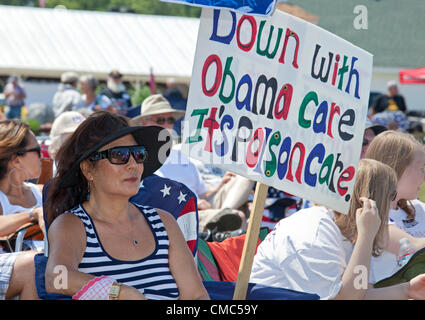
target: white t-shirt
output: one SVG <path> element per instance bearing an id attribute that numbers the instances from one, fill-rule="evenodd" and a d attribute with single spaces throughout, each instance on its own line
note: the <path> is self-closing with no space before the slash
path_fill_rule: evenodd
<path id="1" fill-rule="evenodd" d="M 396 224 L 397 227 L 415 237 L 425 237 L 425 208 L 424 203 L 418 200 L 411 201 L 416 211 L 415 217 L 412 221 L 407 219 L 407 213 L 402 209 L 390 209 L 389 214 L 390 224 Z M 370 282 L 373 283 L 389 277 L 398 271 L 401 267 L 397 263 L 397 256 L 389 252 L 384 252 L 380 257 L 372 257 L 370 271 Z"/>
<path id="2" fill-rule="evenodd" d="M 369 282 L 371 283 L 375 283 L 383 279 L 390 277 L 400 269 L 401 269 L 397 262 L 397 256 L 390 252 L 385 251 L 378 257 L 374 257 L 372 256 L 370 265 L 370 269 Z"/>
<path id="3" fill-rule="evenodd" d="M 206 184 L 203 181 L 197 168 L 190 159 L 181 153 L 181 145 L 176 145 L 172 148 L 169 156 L 165 162 L 155 173 L 159 176 L 171 179 L 184 184 L 194 192 L 199 200 L 199 196 L 208 191 Z"/>
<path id="4" fill-rule="evenodd" d="M 20 213 L 27 211 L 32 208 L 25 208 L 21 206 L 15 205 L 10 204 L 9 200 L 6 195 L 2 192 L 0 190 L 0 204 L 2 208 L 3 212 L 3 215 L 7 215 L 11 214 Z M 33 207 L 38 207 L 42 206 L 42 194 L 38 186 L 34 184 L 25 182 L 23 184 L 30 188 L 35 197 L 37 202 L 35 206 Z"/>
<path id="5" fill-rule="evenodd" d="M 324 207 L 312 207 L 301 210 L 291 216 L 280 221 L 273 230 L 260 245 L 255 256 L 251 273 L 250 282 L 259 283 L 265 285 L 279 287 L 309 293 L 315 293 L 322 299 L 332 299 L 339 293 L 342 283 L 342 277 L 352 253 L 353 247 L 350 241 L 343 236 L 334 221 L 334 214 Z"/>
<path id="6" fill-rule="evenodd" d="M 412 221 L 407 219 L 407 214 L 404 210 L 400 209 L 391 209 L 389 212 L 390 221 L 393 221 L 399 228 L 408 233 L 414 237 L 425 237 L 425 204 L 419 200 L 412 200 L 411 202 L 414 207 L 416 211 L 415 217 Z"/>
<path id="7" fill-rule="evenodd" d="M 81 99 L 77 105 L 73 107 L 73 110 L 77 110 L 81 108 L 86 108 L 92 110 L 94 110 L 95 105 L 99 105 L 101 108 L 101 110 L 105 110 L 107 108 L 112 105 L 112 103 L 111 99 L 104 95 L 97 95 L 95 101 L 94 101 L 89 105 L 86 104 L 86 96 L 84 93 L 81 97 Z"/>

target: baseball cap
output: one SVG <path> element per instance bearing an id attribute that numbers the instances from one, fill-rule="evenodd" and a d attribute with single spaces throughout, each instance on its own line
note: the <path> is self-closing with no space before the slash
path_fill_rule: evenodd
<path id="1" fill-rule="evenodd" d="M 66 72 L 61 75 L 61 82 L 65 84 L 71 84 L 78 81 L 79 79 L 78 75 L 74 72 Z"/>
<path id="2" fill-rule="evenodd" d="M 51 134 L 50 132 L 51 138 L 53 138 L 62 134 L 67 133 L 71 133 L 75 131 L 75 130 L 79 125 L 79 124 L 85 120 L 84 116 L 78 112 L 74 111 L 66 111 L 68 112 L 64 112 L 57 117 L 54 121 L 52 125 Z"/>
<path id="3" fill-rule="evenodd" d="M 121 78 L 122 76 L 122 74 L 118 71 L 120 70 L 115 69 L 113 70 L 109 73 L 109 75 L 110 77 L 115 78 Z"/>
<path id="4" fill-rule="evenodd" d="M 54 121 L 50 132 L 51 142 L 49 148 L 49 152 L 53 157 L 64 141 L 63 134 L 68 133 L 73 133 L 77 128 L 85 119 L 83 115 L 78 112 L 74 111 L 67 111 L 59 115 Z"/>

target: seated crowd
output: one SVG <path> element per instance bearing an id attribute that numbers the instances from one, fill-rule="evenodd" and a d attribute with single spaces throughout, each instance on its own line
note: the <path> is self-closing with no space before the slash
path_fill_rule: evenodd
<path id="1" fill-rule="evenodd" d="M 148 97 L 134 111 L 131 118 L 123 115 L 126 95 L 120 94 L 119 71 L 110 73 L 110 86 L 117 92 L 98 96 L 94 93 L 97 83 L 94 78 L 86 76 L 81 79 L 84 90 L 83 100 L 75 98 L 75 76 L 68 74 L 64 76 L 62 95 L 56 97 L 56 117 L 51 127 L 48 155 L 53 161 L 52 168 L 53 173 L 43 198 L 43 185 L 37 183 L 42 171 L 42 150 L 36 137 L 27 124 L 15 119 L 0 121 L 0 239 L 6 238 L 24 225 L 36 224 L 48 244 L 48 257 L 45 275 L 45 288 L 48 293 L 60 294 L 80 300 L 137 299 L 209 299 L 181 226 L 169 212 L 148 206 L 132 197 L 143 187 L 143 179 L 152 175 L 177 181 L 188 187 L 196 197 L 199 219 L 198 234 L 240 231 L 242 235 L 247 229 L 255 181 L 184 156 L 172 130 L 176 121 L 184 116 L 184 110 L 175 109 L 163 95 L 157 94 Z M 409 134 L 388 129 L 384 126 L 368 122 L 349 211 L 346 215 L 269 187 L 262 225 L 268 227 L 268 236 L 258 245 L 249 282 L 316 294 L 322 299 L 425 299 L 425 275 L 417 275 L 407 282 L 383 288 L 374 288 L 373 284 L 399 271 L 398 255 L 401 239 L 406 238 L 418 250 L 425 247 L 425 205 L 418 199 L 420 188 L 425 179 L 425 151 L 423 145 Z M 2 240 L 0 248 L 0 299 L 39 299 L 36 289 L 34 258 L 43 248 L 32 246 L 33 240 L 25 244 L 25 251 L 13 252 Z M 68 282 L 66 286 L 56 286 L 57 265 L 66 266 Z M 367 284 L 359 287 L 356 281 L 358 265 L 367 269 Z M 166 202 L 171 188 L 165 184 L 159 198 Z M 78 107 L 91 108 L 91 113 L 79 113 Z M 164 156 L 159 150 L 171 146 L 170 153 Z"/>

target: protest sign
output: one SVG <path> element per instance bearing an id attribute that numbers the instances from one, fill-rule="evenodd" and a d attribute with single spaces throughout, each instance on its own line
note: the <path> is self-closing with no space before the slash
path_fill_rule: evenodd
<path id="1" fill-rule="evenodd" d="M 314 25 L 280 11 L 267 18 L 240 14 L 229 10 L 203 9 L 201 19 L 183 132 L 182 152 L 191 157 L 236 173 L 262 183 L 329 207 L 343 213 L 347 213 L 353 189 L 361 148 L 367 113 L 372 70 L 372 55 L 335 35 Z"/>
<path id="2" fill-rule="evenodd" d="M 243 13 L 248 13 L 251 15 L 260 15 L 267 16 L 273 13 L 276 6 L 277 0 L 160 0 L 164 2 L 169 2 L 189 5 L 194 6 L 205 7 L 224 8 L 234 10 Z"/>

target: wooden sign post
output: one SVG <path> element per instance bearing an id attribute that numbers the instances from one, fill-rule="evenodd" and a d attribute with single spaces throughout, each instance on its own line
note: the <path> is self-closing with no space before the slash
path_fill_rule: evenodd
<path id="1" fill-rule="evenodd" d="M 237 281 L 233 298 L 233 300 L 245 300 L 249 282 L 250 275 L 257 244 L 266 198 L 268 190 L 268 186 L 261 183 L 257 183 L 254 198 L 253 207 L 250 214 L 249 223 L 239 268 Z"/>

